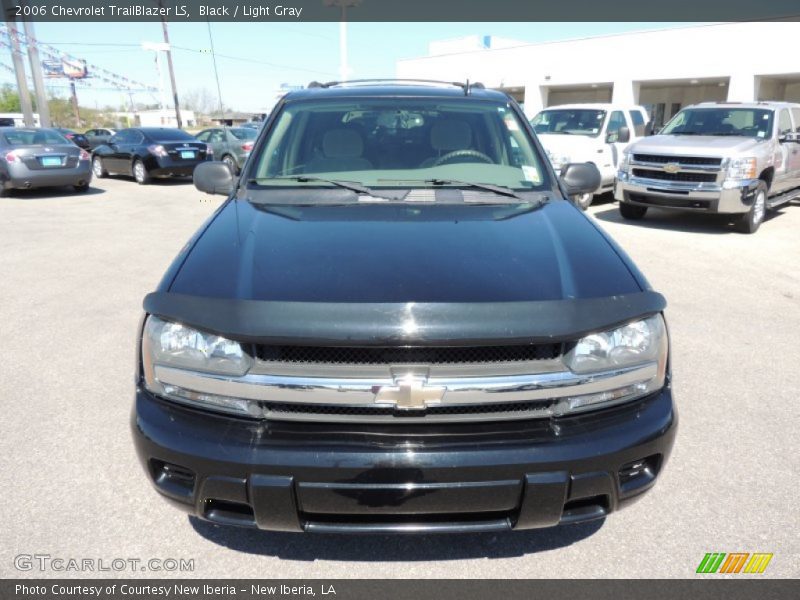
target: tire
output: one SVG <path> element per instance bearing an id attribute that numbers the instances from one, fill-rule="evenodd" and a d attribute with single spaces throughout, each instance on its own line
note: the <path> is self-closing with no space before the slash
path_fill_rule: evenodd
<path id="1" fill-rule="evenodd" d="M 645 207 L 619 202 L 619 211 L 622 217 L 627 220 L 641 220 L 646 214 L 649 207 Z"/>
<path id="2" fill-rule="evenodd" d="M 746 234 L 753 234 L 758 230 L 765 217 L 766 211 L 767 186 L 764 181 L 760 181 L 756 189 L 753 204 L 748 212 L 743 214 L 739 219 L 736 225 L 737 230 Z"/>
<path id="3" fill-rule="evenodd" d="M 232 175 L 237 175 L 239 171 L 238 167 L 234 158 L 230 155 L 227 154 L 222 157 L 222 162 L 226 164 L 230 168 Z"/>
<path id="4" fill-rule="evenodd" d="M 78 193 L 84 193 L 88 191 L 91 184 L 87 183 L 83 183 L 85 184 L 75 185 L 73 187 L 74 191 Z"/>
<path id="5" fill-rule="evenodd" d="M 594 195 L 593 193 L 585 193 L 573 197 L 575 203 L 580 209 L 585 211 L 592 203 Z"/>
<path id="6" fill-rule="evenodd" d="M 95 156 L 92 161 L 92 167 L 93 173 L 95 178 L 106 178 L 109 174 L 107 170 L 105 169 L 102 158 L 98 156 Z"/>
<path id="7" fill-rule="evenodd" d="M 140 159 L 136 159 L 132 166 L 132 170 L 133 176 L 136 181 L 139 185 L 145 185 L 149 184 L 152 180 L 152 178 L 148 172 L 144 164 Z"/>

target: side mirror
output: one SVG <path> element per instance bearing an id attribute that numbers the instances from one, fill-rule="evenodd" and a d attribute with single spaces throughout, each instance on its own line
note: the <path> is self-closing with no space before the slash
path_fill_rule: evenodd
<path id="1" fill-rule="evenodd" d="M 235 187 L 235 183 L 234 177 L 228 165 L 221 161 L 210 161 L 198 164 L 195 168 L 193 174 L 193 183 L 198 190 L 209 194 L 230 195 L 233 191 Z"/>
<path id="2" fill-rule="evenodd" d="M 618 131 L 617 137 L 616 141 L 620 143 L 626 143 L 630 141 L 630 129 L 626 126 L 622 126 Z"/>
<path id="3" fill-rule="evenodd" d="M 655 121 L 652 120 L 647 123 L 645 127 L 645 131 L 644 135 L 647 136 L 651 136 L 656 134 Z"/>
<path id="4" fill-rule="evenodd" d="M 564 185 L 569 196 L 591 193 L 595 192 L 601 183 L 601 175 L 597 167 L 592 163 L 569 163 L 562 168 L 560 178 Z"/>
<path id="5" fill-rule="evenodd" d="M 778 136 L 778 143 L 800 143 L 800 134 L 789 132 L 790 133 L 785 133 Z"/>

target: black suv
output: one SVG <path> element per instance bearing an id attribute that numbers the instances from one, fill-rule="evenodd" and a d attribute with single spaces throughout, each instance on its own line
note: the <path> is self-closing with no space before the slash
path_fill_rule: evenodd
<path id="1" fill-rule="evenodd" d="M 478 531 L 535 528 L 599 518 L 630 503 L 653 485 L 672 448 L 677 419 L 672 400 L 664 297 L 654 291 L 623 251 L 567 198 L 598 186 L 598 169 L 588 164 L 568 164 L 557 178 L 519 106 L 507 96 L 478 85 L 395 81 L 315 84 L 284 97 L 267 120 L 239 179 L 219 161 L 198 165 L 193 177 L 199 190 L 230 196 L 178 255 L 156 291 L 145 298 L 132 425 L 138 455 L 157 491 L 185 510 L 211 522 L 286 531 L 337 532 Z"/>

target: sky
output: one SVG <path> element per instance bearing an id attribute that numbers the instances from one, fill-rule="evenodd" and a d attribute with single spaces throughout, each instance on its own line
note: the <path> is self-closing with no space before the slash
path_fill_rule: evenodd
<path id="1" fill-rule="evenodd" d="M 270 107 L 280 84 L 304 85 L 313 80 L 327 81 L 339 78 L 339 23 L 211 23 L 222 98 L 225 107 L 248 112 L 260 112 Z M 348 23 L 348 53 L 351 78 L 393 77 L 397 60 L 427 55 L 429 41 L 472 35 L 489 35 L 516 39 L 531 43 L 672 27 L 685 27 L 691 23 L 356 23 Z M 141 49 L 142 42 L 163 42 L 161 23 L 81 23 L 65 24 L 41 22 L 35 24 L 37 39 L 105 69 L 152 86 L 159 85 L 153 52 Z M 179 96 L 205 89 L 216 99 L 218 95 L 210 47 L 208 23 L 177 22 L 168 24 Z M 90 86 L 78 85 L 80 104 L 90 107 L 119 106 L 128 99 L 101 81 L 95 79 Z M 159 94 L 143 92 L 133 96 L 138 103 L 158 103 Z M 65 96 L 68 92 L 66 80 L 48 80 L 53 90 Z M 0 83 L 14 83 L 13 73 L 1 69 Z M 10 57 L 0 55 L 0 63 L 11 65 Z"/>

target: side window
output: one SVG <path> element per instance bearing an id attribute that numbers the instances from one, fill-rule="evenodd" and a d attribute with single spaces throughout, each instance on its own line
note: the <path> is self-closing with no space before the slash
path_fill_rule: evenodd
<path id="1" fill-rule="evenodd" d="M 789 112 L 787 109 L 782 109 L 780 112 L 778 126 L 778 135 L 784 135 L 792 132 L 792 124 Z"/>
<path id="2" fill-rule="evenodd" d="M 641 113 L 637 110 L 631 110 L 629 114 L 634 127 L 634 134 L 639 137 L 644 136 L 645 132 L 645 123 L 644 118 Z"/>
<path id="3" fill-rule="evenodd" d="M 96 130 L 92 129 L 88 130 L 87 130 L 84 135 L 89 136 L 95 136 L 96 134 Z"/>
<path id="4" fill-rule="evenodd" d="M 210 135 L 210 132 L 211 131 L 207 130 L 195 135 L 198 140 L 203 142 L 207 142 Z"/>
<path id="5" fill-rule="evenodd" d="M 142 133 L 137 131 L 129 131 L 130 137 L 130 141 L 127 143 L 136 144 L 140 144 L 144 141 L 144 137 Z"/>
<path id="6" fill-rule="evenodd" d="M 794 119 L 795 132 L 800 133 L 800 108 L 792 108 L 791 113 L 792 111 L 793 121 Z"/>
<path id="7" fill-rule="evenodd" d="M 126 144 L 131 143 L 131 131 L 127 130 L 116 133 L 110 141 L 118 144 Z"/>
<path id="8" fill-rule="evenodd" d="M 222 130 L 213 130 L 210 135 L 209 140 L 212 143 L 220 143 L 224 141 L 224 136 Z"/>
<path id="9" fill-rule="evenodd" d="M 621 127 L 626 126 L 624 114 L 622 111 L 613 111 L 610 116 L 606 132 L 606 136 L 612 136 L 609 140 L 611 142 L 615 141 Z"/>

